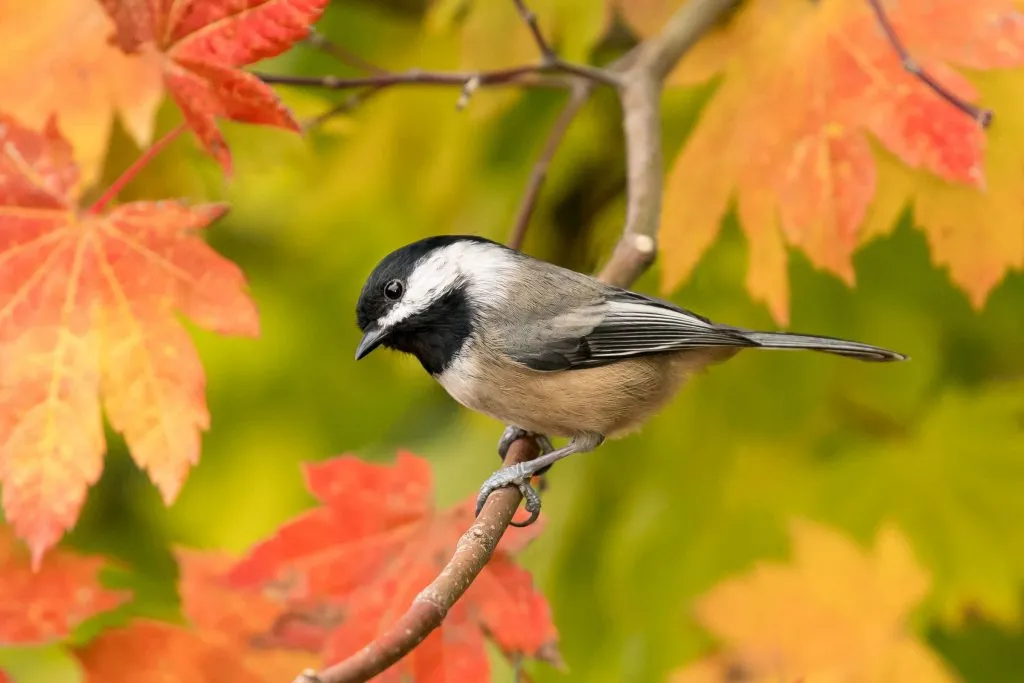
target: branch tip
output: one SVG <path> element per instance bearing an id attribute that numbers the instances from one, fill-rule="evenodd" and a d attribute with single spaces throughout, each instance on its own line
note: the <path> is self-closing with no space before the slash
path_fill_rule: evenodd
<path id="1" fill-rule="evenodd" d="M 923 68 L 909 52 L 898 35 L 885 10 L 881 0 L 866 0 L 871 8 L 879 25 L 893 49 L 899 58 L 903 69 L 919 80 L 941 98 L 979 123 L 981 127 L 986 128 L 990 125 L 993 117 L 993 111 L 981 108 L 965 100 L 941 84 Z"/>

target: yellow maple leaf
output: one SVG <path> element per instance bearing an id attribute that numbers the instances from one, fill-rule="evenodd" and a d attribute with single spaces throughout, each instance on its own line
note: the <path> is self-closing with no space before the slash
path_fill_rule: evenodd
<path id="1" fill-rule="evenodd" d="M 978 123 L 906 72 L 868 4 L 860 0 L 834 0 L 828 3 L 794 3 L 783 0 L 750 0 L 724 30 L 716 31 L 680 64 L 679 83 L 721 72 L 724 78 L 669 172 L 661 232 L 664 286 L 671 289 L 685 279 L 717 235 L 722 217 L 733 199 L 750 246 L 749 291 L 768 306 L 779 323 L 789 321 L 786 245 L 802 250 L 814 265 L 854 284 L 853 253 L 878 231 L 878 217 L 914 199 L 918 219 L 927 233 L 937 262 L 949 265 L 954 279 L 978 306 L 1008 270 L 1024 262 L 1021 225 L 1011 220 L 1013 203 L 994 201 L 984 215 L 1000 219 L 980 231 L 973 217 L 991 197 L 989 188 L 1024 190 L 1014 169 L 1024 166 L 1019 144 L 995 151 L 999 128 L 1006 127 L 1010 139 L 1017 107 L 1013 86 L 990 90 L 981 100 L 998 110 L 990 141 Z M 979 101 L 977 88 L 951 66 L 981 71 L 1024 66 L 1024 25 L 1011 0 L 980 0 L 967 4 L 954 0 L 883 0 L 890 20 L 912 53 L 936 80 L 964 101 Z M 872 144 L 918 172 L 899 198 L 881 175 Z M 1024 71 L 1011 72 L 1017 90 L 1024 88 Z M 1006 152 L 1000 161 L 988 158 Z"/>
<path id="2" fill-rule="evenodd" d="M 784 681 L 808 683 L 950 683 L 957 680 L 939 658 L 907 630 L 907 615 L 929 590 L 929 578 L 914 558 L 905 536 L 891 524 L 879 530 L 873 550 L 866 552 L 840 533 L 820 525 L 802 521 L 792 523 L 793 557 L 792 564 L 763 563 L 745 575 L 722 582 L 698 602 L 697 615 L 700 622 L 723 642 L 723 650 L 674 674 L 672 683 L 700 683 L 731 680 L 727 676 L 742 671 L 745 681 Z"/>
<path id="3" fill-rule="evenodd" d="M 154 116 L 163 94 L 159 57 L 152 51 L 130 56 L 108 41 L 114 32 L 114 25 L 96 0 L 0 0 L 0 80 L 3 84 L 3 110 L 31 128 L 42 128 L 52 114 L 56 115 L 61 129 L 72 144 L 86 185 L 96 179 L 104 162 L 114 114 L 119 114 L 126 129 L 140 146 L 148 145 L 152 137 Z"/>

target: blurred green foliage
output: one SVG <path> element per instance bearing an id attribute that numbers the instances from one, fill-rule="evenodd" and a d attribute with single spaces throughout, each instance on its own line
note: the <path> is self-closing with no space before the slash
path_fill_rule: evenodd
<path id="1" fill-rule="evenodd" d="M 833 523 L 866 543 L 884 519 L 899 524 L 934 580 L 916 625 L 969 682 L 1024 680 L 1021 588 L 1024 571 L 1024 277 L 1017 273 L 1001 284 L 980 313 L 930 264 L 926 243 L 907 214 L 896 231 L 859 252 L 855 290 L 792 258 L 792 329 L 872 341 L 910 354 L 911 363 L 873 367 L 815 354 L 747 353 L 699 378 L 641 433 L 561 463 L 551 472 L 545 506 L 551 525 L 523 558 L 553 605 L 569 674 L 529 664 L 535 681 L 652 682 L 712 646 L 690 615 L 691 600 L 756 559 L 786 557 L 786 523 L 794 514 Z M 230 200 L 233 210 L 209 235 L 214 246 L 243 267 L 262 315 L 261 339 L 231 339 L 194 331 L 207 371 L 213 425 L 204 440 L 203 455 L 174 506 L 167 510 L 113 433 L 106 469 L 70 542 L 79 548 L 116 557 L 121 567 L 111 581 L 134 588 L 139 599 L 93 629 L 135 613 L 174 619 L 177 610 L 171 544 L 242 550 L 310 503 L 298 464 L 344 452 L 387 461 L 400 446 L 432 459 L 442 506 L 467 496 L 499 464 L 493 447 L 502 425 L 459 408 L 410 358 L 384 353 L 354 363 L 354 304 L 364 277 L 383 254 L 422 235 L 466 231 L 504 240 L 535 157 L 564 96 L 553 92 L 477 92 L 467 111 L 456 112 L 457 89 L 390 89 L 303 139 L 277 130 L 226 124 L 237 173 L 229 184 L 189 138 L 178 142 L 131 186 L 123 199 L 179 196 Z M 556 158 L 532 224 L 525 251 L 586 271 L 598 265 L 621 227 L 624 208 L 623 148 L 616 101 L 603 92 L 581 114 Z M 441 25 L 425 31 L 421 2 L 334 3 L 318 28 L 337 42 L 385 68 L 457 68 L 468 61 L 464 36 Z M 743 290 L 747 248 L 730 217 L 724 235 L 674 301 L 716 319 L 750 327 L 772 328 L 770 317 Z M 710 89 L 671 92 L 664 105 L 667 159 L 681 145 Z M 303 74 L 350 73 L 343 65 L 301 46 L 263 68 Z M 278 89 L 301 117 L 315 116 L 344 94 Z M 522 27 L 493 34 L 495 63 L 516 63 Z M 113 177 L 138 153 L 122 133 L 114 141 L 106 175 Z M 568 30 L 560 39 L 583 57 L 586 40 Z M 14 672 L 39 654 L 4 652 Z M 179 115 L 169 104 L 161 113 L 160 129 L 174 126 Z M 43 681 L 73 680 L 58 661 Z M 658 273 L 651 271 L 636 288 L 653 292 Z M 496 680 L 511 680 L 508 668 L 500 663 Z"/>

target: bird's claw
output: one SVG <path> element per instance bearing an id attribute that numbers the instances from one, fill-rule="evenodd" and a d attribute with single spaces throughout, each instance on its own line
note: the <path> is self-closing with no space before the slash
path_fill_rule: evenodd
<path id="1" fill-rule="evenodd" d="M 530 513 L 530 517 L 522 522 L 511 521 L 510 526 L 523 527 L 531 525 L 538 519 L 541 509 L 541 498 L 529 483 L 532 473 L 522 462 L 510 467 L 499 470 L 494 473 L 484 482 L 477 497 L 476 510 L 476 516 L 480 513 L 488 497 L 498 489 L 510 486 L 515 486 L 521 494 L 525 503 L 525 509 Z"/>
<path id="2" fill-rule="evenodd" d="M 512 443 L 521 438 L 525 437 L 534 439 L 542 456 L 555 450 L 549 438 L 545 435 L 532 432 L 513 426 L 507 426 L 504 430 L 499 440 L 497 450 L 500 457 L 504 460 Z"/>

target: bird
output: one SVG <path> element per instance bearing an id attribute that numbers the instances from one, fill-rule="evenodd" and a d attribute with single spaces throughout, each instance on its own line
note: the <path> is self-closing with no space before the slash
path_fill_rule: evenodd
<path id="1" fill-rule="evenodd" d="M 522 494 L 530 519 L 513 525 L 526 527 L 538 518 L 542 502 L 529 480 L 568 455 L 596 450 L 605 440 L 634 433 L 674 397 L 689 377 L 746 349 L 812 350 L 872 362 L 902 361 L 906 355 L 870 344 L 826 336 L 745 329 L 716 322 L 664 300 L 602 282 L 590 276 L 533 257 L 489 239 L 473 235 L 434 235 L 409 243 L 384 256 L 368 276 L 356 302 L 356 323 L 363 334 L 354 356 L 358 362 L 380 346 L 414 356 L 457 403 L 505 423 L 497 448 L 503 459 L 512 442 L 523 437 L 533 438 L 542 452 L 538 458 L 497 470 L 483 483 L 477 497 L 477 515 L 492 491 L 514 485 Z M 550 443 L 550 437 L 568 437 L 568 444 L 555 450 Z"/>

